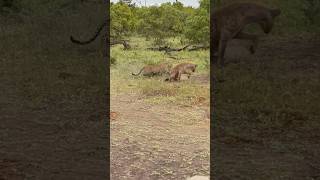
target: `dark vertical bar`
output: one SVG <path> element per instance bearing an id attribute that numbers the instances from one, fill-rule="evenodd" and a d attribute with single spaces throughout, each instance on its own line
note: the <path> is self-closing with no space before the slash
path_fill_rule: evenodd
<path id="1" fill-rule="evenodd" d="M 0 45 L 0 155 L 0 179 L 6 180 L 25 179 L 65 179 L 74 180 L 86 179 L 105 180 L 110 179 L 109 162 L 109 147 L 110 143 L 109 122 L 109 65 L 109 1 L 105 0 L 93 5 L 91 12 L 97 16 L 91 17 L 100 23 L 103 16 L 100 8 L 105 5 L 104 13 L 107 26 L 105 36 L 104 57 L 99 56 L 98 51 L 90 61 L 85 46 L 76 45 L 68 39 L 70 35 L 76 39 L 80 38 L 72 32 L 76 28 L 86 31 L 87 29 L 81 24 L 86 24 L 86 18 L 75 18 L 67 19 L 72 15 L 85 17 L 88 15 L 81 11 L 76 11 L 77 8 L 83 10 L 88 7 L 85 1 L 67 1 L 58 3 L 35 1 L 31 4 L 14 1 L 6 5 L 0 4 L 0 22 L 1 26 Z M 15 6 L 19 7 L 15 13 Z M 106 66 L 101 70 L 100 66 Z"/>
<path id="2" fill-rule="evenodd" d="M 213 63 L 214 59 L 214 55 L 213 48 L 216 48 L 214 47 L 213 46 L 213 35 L 214 37 L 213 30 L 212 13 L 215 5 L 215 1 L 211 1 L 210 6 L 210 179 L 214 179 L 214 166 L 212 165 L 215 165 L 214 158 L 214 151 L 213 151 L 215 147 L 214 146 L 214 132 L 215 134 L 214 128 L 215 122 L 216 120 L 214 110 L 215 112 L 215 94 L 214 96 L 215 92 L 214 90 L 215 86 L 214 64 Z"/>
<path id="3" fill-rule="evenodd" d="M 106 65 L 106 73 L 105 78 L 106 76 L 105 91 L 105 97 L 104 97 L 106 104 L 106 111 L 105 126 L 107 134 L 106 137 L 107 137 L 107 141 L 106 142 L 107 146 L 106 159 L 108 167 L 106 167 L 107 180 L 108 179 L 110 179 L 110 115 L 109 117 L 110 111 L 110 37 L 109 39 L 110 33 L 110 1 L 108 0 L 104 0 L 105 5 L 106 9 L 105 19 L 107 24 L 106 25 L 105 31 L 106 31 L 104 38 L 105 43 L 104 50 L 104 56 L 103 60 Z"/>

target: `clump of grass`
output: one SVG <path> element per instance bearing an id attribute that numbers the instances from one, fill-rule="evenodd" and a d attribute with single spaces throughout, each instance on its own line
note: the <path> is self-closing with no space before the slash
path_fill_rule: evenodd
<path id="1" fill-rule="evenodd" d="M 209 83 L 208 85 L 203 87 L 199 87 L 199 85 L 194 84 L 191 82 L 182 82 L 179 87 L 178 94 L 180 95 L 176 97 L 176 101 L 177 101 L 184 104 L 193 105 L 197 105 L 204 104 L 209 106 L 210 93 L 209 90 Z"/>
<path id="2" fill-rule="evenodd" d="M 117 59 L 113 57 L 111 57 L 110 60 L 110 64 L 112 65 L 116 65 L 117 63 Z"/>
<path id="3" fill-rule="evenodd" d="M 158 59 L 144 59 L 143 61 L 145 65 L 156 65 L 162 63 L 162 61 Z"/>
<path id="4" fill-rule="evenodd" d="M 142 82 L 141 85 L 140 90 L 141 88 L 141 94 L 148 97 L 153 96 L 165 96 L 165 97 L 169 96 L 173 96 L 177 95 L 177 91 L 178 91 L 177 87 L 174 87 L 174 86 L 167 83 L 151 80 L 150 81 Z"/>
<path id="5" fill-rule="evenodd" d="M 209 85 L 206 87 L 199 88 L 199 86 L 188 82 L 174 82 L 176 83 L 163 82 L 155 80 L 150 80 L 148 81 L 141 81 L 138 86 L 140 94 L 145 97 L 146 101 L 150 103 L 158 104 L 162 103 L 166 104 L 167 103 L 173 104 L 188 105 L 209 105 Z"/>

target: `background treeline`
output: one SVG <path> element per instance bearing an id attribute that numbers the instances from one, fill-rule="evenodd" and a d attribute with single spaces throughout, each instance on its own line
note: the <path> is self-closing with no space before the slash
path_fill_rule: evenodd
<path id="1" fill-rule="evenodd" d="M 261 3 L 266 5 L 270 7 L 277 7 L 281 9 L 282 13 L 277 19 L 276 23 L 276 27 L 272 33 L 280 35 L 285 35 L 288 33 L 312 32 L 320 32 L 320 0 L 246 0 L 246 2 L 250 2 Z M 235 2 L 239 2 L 244 0 L 212 0 L 215 9 L 221 6 Z"/>
<path id="2" fill-rule="evenodd" d="M 184 40 L 199 43 L 208 43 L 209 33 L 209 0 L 200 0 L 200 8 L 184 7 L 182 3 L 178 1 L 171 3 L 165 3 L 159 6 L 142 7 L 135 4 L 130 0 L 122 0 L 117 3 L 111 3 L 111 36 L 122 37 L 136 34 L 151 38 L 158 44 L 164 43 L 166 38 L 175 37 L 180 37 Z M 258 3 L 262 3 L 272 7 L 279 7 L 283 12 L 276 23 L 277 27 L 273 33 L 283 34 L 287 33 L 306 32 L 320 32 L 320 0 L 245 0 Z M 47 14 L 61 12 L 65 10 L 73 10 L 77 8 L 77 5 L 85 3 L 102 3 L 101 1 L 93 0 L 63 0 L 49 1 L 27 0 L 22 1 L 14 0 L 0 0 L 0 15 L 4 16 L 11 15 L 15 13 L 24 15 L 37 14 Z M 243 0 L 212 0 L 215 9 L 216 8 L 229 3 L 236 2 Z"/>
<path id="3" fill-rule="evenodd" d="M 185 7 L 181 2 L 177 1 L 173 3 L 165 3 L 158 6 L 152 6 L 148 7 L 142 6 L 138 6 L 130 0 L 122 0 L 117 3 L 111 3 L 111 36 L 119 38 L 135 35 L 145 36 L 146 38 L 151 39 L 157 44 L 164 44 L 168 38 L 175 37 L 179 37 L 183 41 L 188 41 L 194 43 L 200 43 L 209 44 L 209 18 L 210 0 L 200 0 L 200 8 Z M 262 3 L 272 7 L 279 7 L 283 12 L 276 22 L 276 27 L 272 33 L 283 35 L 288 33 L 311 32 L 320 32 L 320 0 L 245 0 L 258 3 Z M 14 0 L 0 0 L 0 14 L 2 17 L 10 15 L 26 15 L 58 13 L 66 13 L 64 10 L 71 11 L 76 9 L 77 5 L 85 3 L 102 3 L 101 1 L 93 0 L 66 0 L 46 1 L 26 0 L 22 1 Z M 241 1 L 243 0 L 213 0 L 213 9 L 229 3 Z"/>
<path id="4" fill-rule="evenodd" d="M 200 7 L 196 8 L 190 7 L 185 7 L 181 2 L 177 1 L 173 3 L 164 3 L 159 6 L 151 6 L 147 7 L 143 6 L 138 6 L 129 0 L 116 2 L 111 4 L 111 37 L 120 38 L 136 35 L 145 37 L 147 39 L 153 40 L 154 44 L 159 45 L 166 44 L 168 39 L 173 38 L 180 38 L 181 42 L 188 43 L 196 43 L 209 44 L 209 0 L 200 0 Z"/>

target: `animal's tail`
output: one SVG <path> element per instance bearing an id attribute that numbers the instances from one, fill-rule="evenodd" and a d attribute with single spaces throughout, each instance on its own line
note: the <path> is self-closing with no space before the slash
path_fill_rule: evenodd
<path id="1" fill-rule="evenodd" d="M 144 68 L 143 68 L 139 71 L 140 72 L 136 74 L 132 73 L 132 75 L 136 76 L 140 75 Z"/>
<path id="2" fill-rule="evenodd" d="M 71 42 L 82 45 L 88 44 L 92 42 L 97 38 L 104 27 L 106 26 L 107 22 L 104 22 L 99 28 L 93 37 L 86 41 L 82 41 L 74 39 L 73 35 L 72 37 L 71 35 L 70 38 Z"/>

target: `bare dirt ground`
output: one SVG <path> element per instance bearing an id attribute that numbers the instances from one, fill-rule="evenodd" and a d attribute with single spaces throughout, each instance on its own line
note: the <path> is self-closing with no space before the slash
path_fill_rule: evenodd
<path id="1" fill-rule="evenodd" d="M 168 105 L 152 105 L 145 102 L 141 96 L 134 94 L 121 94 L 111 96 L 111 111 L 117 113 L 117 117 L 111 121 L 111 179 L 116 180 L 126 179 L 131 180 L 138 180 L 169 179 L 182 180 L 194 175 L 209 175 L 210 144 L 210 125 L 208 108 L 197 106 L 188 106 Z M 193 77 L 193 79 L 200 79 L 200 83 L 209 84 L 208 77 L 202 77 Z"/>
<path id="2" fill-rule="evenodd" d="M 214 174 L 211 175 L 216 179 L 227 180 L 241 179 L 245 180 L 254 179 L 265 180 L 292 179 L 297 180 L 320 179 L 320 131 L 319 100 L 320 44 L 319 37 L 307 38 L 288 38 L 262 41 L 256 55 L 244 55 L 245 50 L 233 47 L 229 48 L 228 66 L 233 66 L 238 69 L 242 68 L 242 75 L 247 76 L 254 75 L 253 81 L 257 79 L 267 79 L 266 81 L 260 80 L 254 83 L 259 83 L 263 87 L 267 81 L 269 85 L 264 89 L 277 87 L 273 94 L 282 100 L 277 103 L 276 98 L 270 101 L 270 106 L 260 110 L 258 104 L 254 105 L 250 111 L 244 111 L 253 101 L 245 101 L 246 94 L 245 90 L 237 89 L 238 93 L 234 96 L 224 94 L 223 89 L 236 81 L 241 81 L 243 77 L 237 75 L 237 78 L 231 76 L 231 69 L 225 77 L 226 81 L 217 85 L 216 99 L 223 97 L 224 102 L 217 103 L 216 108 L 220 116 L 214 120 L 214 135 L 211 140 L 213 144 L 213 162 L 212 166 Z M 269 119 L 263 119 L 264 116 L 270 116 L 274 111 L 280 111 L 281 118 L 277 117 Z M 267 94 L 252 93 L 247 96 L 272 98 Z M 273 104 L 276 108 L 278 103 L 287 106 L 282 109 L 273 109 Z M 292 104 L 286 102 L 292 98 Z M 302 99 L 305 93 L 310 93 Z M 254 91 L 261 91 L 257 87 Z"/>

